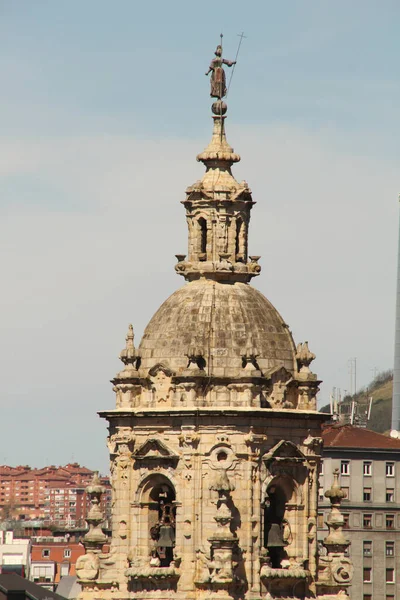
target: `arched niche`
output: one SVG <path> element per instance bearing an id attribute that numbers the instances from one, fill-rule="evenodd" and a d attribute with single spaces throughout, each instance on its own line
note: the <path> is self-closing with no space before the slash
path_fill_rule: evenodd
<path id="1" fill-rule="evenodd" d="M 143 559 L 148 558 L 150 565 L 161 567 L 168 567 L 173 559 L 176 533 L 176 498 L 175 487 L 165 475 L 152 473 L 142 481 L 137 494 L 140 513 L 139 518 L 139 543 L 138 552 Z"/>
<path id="2" fill-rule="evenodd" d="M 296 482 L 290 477 L 286 475 L 279 475 L 269 479 L 264 486 L 263 503 L 264 512 L 263 517 L 263 545 L 268 551 L 272 568 L 281 568 L 281 561 L 287 556 L 286 549 L 291 543 L 293 539 L 290 523 L 287 517 L 287 510 L 288 504 L 292 504 L 296 502 L 297 492 Z"/>
<path id="3" fill-rule="evenodd" d="M 246 241 L 245 228 L 245 224 L 242 217 L 238 216 L 236 220 L 236 224 L 235 247 L 235 257 L 236 261 L 246 262 Z"/>
<path id="4" fill-rule="evenodd" d="M 207 251 L 207 222 L 205 218 L 199 217 L 197 221 L 198 229 L 198 253 L 201 255 L 206 255 Z"/>

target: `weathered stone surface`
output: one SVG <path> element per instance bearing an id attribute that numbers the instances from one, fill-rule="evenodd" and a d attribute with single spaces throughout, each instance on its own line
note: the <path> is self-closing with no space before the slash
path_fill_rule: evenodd
<path id="1" fill-rule="evenodd" d="M 216 368 L 225 368 L 224 376 L 230 377 L 243 376 L 243 357 L 249 343 L 257 349 L 257 360 L 261 371 L 283 365 L 290 373 L 294 373 L 296 366 L 294 357 L 296 350 L 290 331 L 279 314 L 269 301 L 257 290 L 246 284 L 237 282 L 230 285 L 203 279 L 187 284 L 172 294 L 163 304 L 153 317 L 146 328 L 139 347 L 141 362 L 140 370 L 143 375 L 158 362 L 172 367 L 176 374 L 181 374 L 188 366 L 187 354 L 191 346 L 200 346 L 203 350 L 203 356 L 206 363 L 204 369 L 208 376 L 214 376 Z"/>
<path id="2" fill-rule="evenodd" d="M 188 255 L 177 255 L 177 271 L 189 282 L 169 297 L 152 318 L 136 351 L 131 325 L 121 357 L 124 367 L 113 380 L 117 408 L 99 413 L 109 422 L 109 446 L 112 490 L 112 535 L 110 552 L 100 553 L 97 534 L 80 565 L 82 589 L 81 600 L 198 599 L 229 599 L 316 598 L 318 590 L 330 600 L 343 599 L 347 586 L 336 580 L 351 568 L 342 555 L 339 560 L 332 550 L 343 550 L 343 542 L 337 534 L 328 556 L 318 565 L 316 521 L 317 517 L 318 470 L 321 453 L 321 423 L 328 417 L 316 411 L 317 376 L 308 368 L 314 357 L 307 344 L 295 345 L 287 325 L 270 302 L 247 282 L 260 272 L 257 256 L 248 256 L 248 228 L 253 201 L 247 182 L 237 183 L 230 169 L 240 158 L 227 143 L 224 128 L 225 115 L 215 116 L 212 142 L 197 158 L 207 166 L 203 179 L 187 189 L 184 203 L 189 231 Z M 340 530 L 341 522 L 334 510 L 332 529 Z M 100 516 L 94 515 L 92 521 L 98 527 Z M 318 573 L 323 577 L 318 589 Z"/>

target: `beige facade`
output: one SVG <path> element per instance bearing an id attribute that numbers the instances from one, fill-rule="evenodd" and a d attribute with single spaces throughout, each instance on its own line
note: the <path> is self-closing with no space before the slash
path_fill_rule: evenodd
<path id="1" fill-rule="evenodd" d="M 351 600 L 394 600 L 400 597 L 400 509 L 400 441 L 350 426 L 345 426 L 357 440 L 360 447 L 347 448 L 348 441 L 338 440 L 334 445 L 325 444 L 320 477 L 320 498 L 318 520 L 319 536 L 322 540 L 326 533 L 326 519 L 329 507 L 324 497 L 324 491 L 330 487 L 332 480 L 332 471 L 336 468 L 340 470 L 340 485 L 346 496 L 342 503 L 342 510 L 345 520 L 344 533 L 351 543 L 348 552 L 354 566 L 353 584 L 350 590 Z M 379 448 L 379 437 L 382 441 Z"/>
<path id="2" fill-rule="evenodd" d="M 225 134 L 225 104 L 220 101 L 213 104 L 213 131 L 211 143 L 197 158 L 207 167 L 203 178 L 187 189 L 184 204 L 188 226 L 188 254 L 178 255 L 177 272 L 186 279 L 186 284 L 165 301 L 148 325 L 137 350 L 134 345 L 133 327 L 129 328 L 121 358 L 124 367 L 113 380 L 117 407 L 100 413 L 109 423 L 108 445 L 111 459 L 112 508 L 112 538 L 109 552 L 104 552 L 99 503 L 102 489 L 97 480 L 88 492 L 94 501 L 88 520 L 91 528 L 84 540 L 87 552 L 76 567 L 85 598 L 175 598 L 183 600 L 199 598 L 269 598 L 343 597 L 351 580 L 351 566 L 343 554 L 348 544 L 341 533 L 340 488 L 332 485 L 330 531 L 325 544 L 326 556 L 317 561 L 317 514 L 318 472 L 321 450 L 320 426 L 326 417 L 316 411 L 317 377 L 309 368 L 314 357 L 306 343 L 295 346 L 289 327 L 269 301 L 248 282 L 260 272 L 259 256 L 248 256 L 248 228 L 253 199 L 247 182 L 236 182 L 230 167 L 240 159 L 227 142 Z"/>

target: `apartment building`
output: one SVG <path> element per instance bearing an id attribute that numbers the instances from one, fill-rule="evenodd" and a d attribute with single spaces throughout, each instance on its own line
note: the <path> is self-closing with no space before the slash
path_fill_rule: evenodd
<path id="1" fill-rule="evenodd" d="M 352 600 L 400 600 L 400 440 L 350 425 L 327 425 L 323 432 L 324 446 L 320 477 L 318 525 L 320 540 L 326 535 L 327 528 L 325 524 L 330 504 L 323 494 L 332 485 L 334 468 L 340 469 L 340 484 L 346 495 L 342 503 L 342 510 L 345 520 L 345 534 L 351 542 L 349 553 L 354 565 L 354 575 L 350 595 Z"/>
<path id="2" fill-rule="evenodd" d="M 81 543 L 71 542 L 67 535 L 67 538 L 45 537 L 33 539 L 31 551 L 31 559 L 30 580 L 54 591 L 62 577 L 75 575 L 75 566 L 78 558 L 85 553 L 84 547 Z"/>
<path id="3" fill-rule="evenodd" d="M 15 573 L 24 577 L 29 577 L 31 552 L 31 540 L 28 538 L 21 538 L 15 537 L 13 531 L 6 531 L 0 530 L 0 574 Z"/>
<path id="4" fill-rule="evenodd" d="M 2 519 L 27 520 L 41 520 L 46 524 L 71 529 L 84 526 L 88 507 L 88 499 L 86 495 L 86 487 L 90 482 L 94 472 L 76 463 L 72 463 L 62 467 L 50 466 L 39 469 L 33 469 L 28 466 L 11 467 L 7 466 L 0 466 L 0 512 Z M 111 492 L 108 478 L 102 478 L 102 482 L 110 491 L 103 496 L 103 509 L 107 516 L 110 512 Z"/>

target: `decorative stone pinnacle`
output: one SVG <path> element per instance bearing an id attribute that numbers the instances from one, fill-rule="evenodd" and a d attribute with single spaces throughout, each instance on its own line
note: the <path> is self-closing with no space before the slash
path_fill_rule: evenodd
<path id="1" fill-rule="evenodd" d="M 344 519 L 343 515 L 340 511 L 340 505 L 342 500 L 345 496 L 345 492 L 340 488 L 339 479 L 339 469 L 333 470 L 333 483 L 330 489 L 325 492 L 325 496 L 330 499 L 331 505 L 331 509 L 326 522 L 329 532 L 322 542 L 322 547 L 325 548 L 325 554 L 320 553 L 318 564 L 318 580 L 316 583 L 318 591 L 318 597 L 339 597 L 348 598 L 347 589 L 351 583 L 354 569 L 351 560 L 344 555 L 350 543 L 343 534 Z"/>
<path id="2" fill-rule="evenodd" d="M 333 472 L 333 483 L 330 489 L 327 490 L 324 495 L 330 500 L 331 504 L 336 506 L 340 506 L 342 499 L 346 496 L 345 492 L 341 488 L 339 482 L 339 469 L 335 468 Z"/>
<path id="3" fill-rule="evenodd" d="M 297 361 L 299 366 L 300 372 L 306 373 L 310 372 L 309 366 L 316 357 L 309 349 L 307 340 L 303 343 L 300 343 L 297 345 L 295 357 Z"/>
<path id="4" fill-rule="evenodd" d="M 126 338 L 126 347 L 121 351 L 120 355 L 120 359 L 125 365 L 129 364 L 133 364 L 136 360 L 136 353 L 134 345 L 134 335 L 133 328 L 132 324 L 129 324 L 128 332 Z"/>
<path id="5" fill-rule="evenodd" d="M 107 542 L 107 537 L 101 529 L 100 524 L 105 520 L 100 506 L 101 500 L 101 496 L 105 493 L 106 489 L 101 483 L 98 471 L 94 471 L 92 480 L 85 490 L 90 499 L 91 506 L 88 513 L 86 520 L 89 526 L 89 530 L 83 538 L 83 543 L 86 552 L 91 551 L 101 552 L 102 546 Z"/>
<path id="6" fill-rule="evenodd" d="M 341 502 L 346 495 L 344 491 L 340 488 L 339 479 L 339 469 L 335 468 L 333 472 L 333 483 L 330 489 L 325 492 L 325 497 L 329 498 L 331 505 L 331 511 L 328 516 L 326 523 L 329 530 L 328 536 L 323 540 L 324 546 L 328 549 L 328 553 L 341 551 L 344 552 L 345 548 L 347 548 L 349 544 L 348 540 L 344 537 L 343 532 L 344 518 L 340 510 Z"/>

